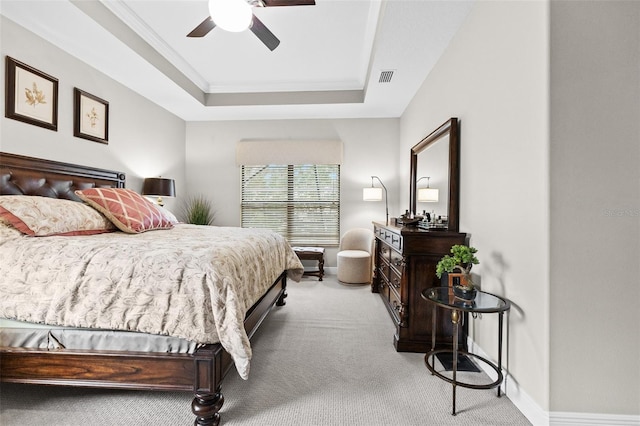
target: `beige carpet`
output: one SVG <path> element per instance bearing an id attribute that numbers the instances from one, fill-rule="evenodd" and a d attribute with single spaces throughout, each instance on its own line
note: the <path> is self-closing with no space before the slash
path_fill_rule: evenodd
<path id="1" fill-rule="evenodd" d="M 458 416 L 451 416 L 451 385 L 429 374 L 424 365 L 424 354 L 396 352 L 392 345 L 393 327 L 379 296 L 371 293 L 369 286 L 347 286 L 337 283 L 334 275 L 320 282 L 312 276 L 299 283 L 290 282 L 286 306 L 273 311 L 253 338 L 253 358 L 249 381 L 242 381 L 233 369 L 223 383 L 224 405 L 221 411 L 222 425 L 283 425 L 363 425 L 526 425 L 530 424 L 506 397 L 497 398 L 495 390 L 475 390 L 458 388 Z M 101 390 L 1 384 L 0 389 L 0 425 L 11 425 L 191 425 L 194 418 L 190 410 L 191 393 L 177 393 Z M 487 381 L 483 373 L 459 373 L 468 381 Z"/>

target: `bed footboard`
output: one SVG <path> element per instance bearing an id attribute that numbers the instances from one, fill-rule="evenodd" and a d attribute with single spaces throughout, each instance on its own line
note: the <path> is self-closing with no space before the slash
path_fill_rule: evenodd
<path id="1" fill-rule="evenodd" d="M 196 417 L 194 424 L 201 426 L 217 426 L 220 421 L 220 410 L 225 400 L 220 389 L 222 381 L 233 365 L 232 357 L 218 344 L 202 346 L 193 354 L 151 353 L 142 352 L 73 350 L 61 349 L 48 350 L 24 348 L 0 347 L 0 382 L 83 387 L 172 391 L 193 391 L 192 411 Z M 286 294 L 286 270 L 247 314 L 244 322 L 248 337 L 252 336 L 274 305 L 283 305 Z"/>

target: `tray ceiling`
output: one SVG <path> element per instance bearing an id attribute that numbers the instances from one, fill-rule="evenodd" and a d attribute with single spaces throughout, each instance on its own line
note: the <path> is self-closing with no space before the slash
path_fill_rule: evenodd
<path id="1" fill-rule="evenodd" d="M 3 0 L 0 4 L 0 13 L 187 121 L 253 119 L 399 117 L 445 49 L 471 8 L 473 1 L 396 0 L 316 0 L 316 5 L 254 8 L 253 12 L 282 43 L 272 52 L 250 31 L 231 33 L 216 27 L 203 38 L 187 38 L 187 34 L 208 16 L 207 0 L 85 0 L 23 1 Z"/>

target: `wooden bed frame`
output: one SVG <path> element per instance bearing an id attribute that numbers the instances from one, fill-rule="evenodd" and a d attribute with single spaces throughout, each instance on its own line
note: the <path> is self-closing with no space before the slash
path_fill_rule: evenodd
<path id="1" fill-rule="evenodd" d="M 198 348 L 194 354 L 178 354 L 117 351 L 73 350 L 58 349 L 50 350 L 23 348 L 0 347 L 0 382 L 87 387 L 174 391 L 193 391 L 192 411 L 196 417 L 194 425 L 218 425 L 220 421 L 219 411 L 224 403 L 221 387 L 222 380 L 234 364 L 231 357 L 218 343 Z M 111 187 L 124 187 L 126 177 L 123 173 L 4 153 L 0 153 L 0 195 L 36 195 L 79 200 L 73 191 L 94 186 Z M 245 329 L 250 339 L 274 305 L 281 306 L 285 304 L 286 292 L 286 271 L 284 271 L 266 293 L 248 312 L 244 320 Z"/>

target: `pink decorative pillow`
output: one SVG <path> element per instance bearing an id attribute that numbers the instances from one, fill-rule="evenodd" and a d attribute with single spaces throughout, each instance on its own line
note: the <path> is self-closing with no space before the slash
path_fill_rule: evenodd
<path id="1" fill-rule="evenodd" d="M 32 236 L 70 235 L 88 235 L 115 231 L 113 224 L 104 216 L 90 207 L 80 202 L 46 197 L 18 195 L 0 196 L 0 220 L 10 224 L 22 233 Z"/>
<path id="2" fill-rule="evenodd" d="M 121 230 L 128 233 L 139 233 L 152 230 L 163 229 L 171 229 L 174 225 L 171 220 L 164 215 L 155 205 L 137 193 L 131 190 L 122 188 L 92 188 L 90 189 L 80 190 L 74 191 L 81 199 L 102 213 L 117 227 Z"/>

